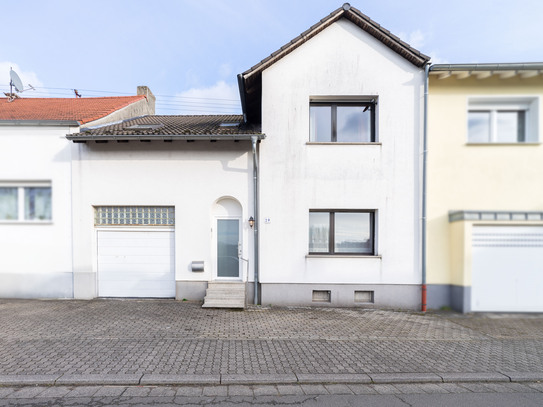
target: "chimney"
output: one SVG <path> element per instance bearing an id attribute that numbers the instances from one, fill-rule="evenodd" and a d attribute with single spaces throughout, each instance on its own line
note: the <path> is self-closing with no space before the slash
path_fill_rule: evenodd
<path id="1" fill-rule="evenodd" d="M 144 86 L 138 86 L 137 89 L 137 95 L 143 95 L 147 98 L 147 102 L 150 110 L 148 114 L 153 115 L 155 114 L 155 105 L 156 99 L 154 95 L 149 88 L 150 87 Z"/>

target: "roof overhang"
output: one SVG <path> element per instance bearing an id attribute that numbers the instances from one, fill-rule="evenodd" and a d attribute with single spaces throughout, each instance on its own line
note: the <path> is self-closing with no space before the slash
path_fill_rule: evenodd
<path id="1" fill-rule="evenodd" d="M 445 79 L 451 77 L 458 79 L 465 79 L 471 77 L 478 79 L 484 79 L 489 78 L 495 75 L 501 79 L 506 79 L 518 76 L 521 78 L 532 78 L 543 74 L 543 63 L 534 62 L 532 63 L 498 63 L 494 64 L 490 63 L 480 64 L 441 64 L 431 65 L 429 69 L 430 75 L 437 76 L 437 79 Z"/>
<path id="2" fill-rule="evenodd" d="M 150 135 L 85 135 L 84 133 L 66 134 L 66 138 L 74 142 L 82 142 L 93 141 L 97 142 L 116 141 L 120 142 L 137 141 L 143 141 L 147 142 L 154 141 L 165 141 L 167 142 L 176 140 L 197 141 L 240 141 L 245 140 L 250 141 L 254 138 L 261 140 L 265 139 L 265 134 L 235 134 L 227 135 L 223 134 L 219 135 L 215 134 L 207 134 L 203 135 L 199 134 L 189 134 L 167 135 L 156 134 Z"/>
<path id="3" fill-rule="evenodd" d="M 80 127 L 80 121 L 69 120 L 63 121 L 65 120 L 0 120 L 0 126 L 46 126 L 59 127 L 68 126 L 70 127 L 75 126 Z"/>

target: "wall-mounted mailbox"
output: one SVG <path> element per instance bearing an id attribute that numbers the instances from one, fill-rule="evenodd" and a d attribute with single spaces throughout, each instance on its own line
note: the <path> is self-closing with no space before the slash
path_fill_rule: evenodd
<path id="1" fill-rule="evenodd" d="M 191 268 L 192 272 L 203 272 L 204 270 L 204 261 L 192 261 L 191 264 Z"/>

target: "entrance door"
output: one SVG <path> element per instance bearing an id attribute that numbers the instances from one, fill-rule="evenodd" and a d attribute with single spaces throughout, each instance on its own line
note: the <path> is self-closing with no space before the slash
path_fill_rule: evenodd
<path id="1" fill-rule="evenodd" d="M 239 247 L 240 242 L 239 229 L 239 219 L 217 219 L 217 277 L 222 278 L 233 278 L 238 279 L 240 276 Z"/>

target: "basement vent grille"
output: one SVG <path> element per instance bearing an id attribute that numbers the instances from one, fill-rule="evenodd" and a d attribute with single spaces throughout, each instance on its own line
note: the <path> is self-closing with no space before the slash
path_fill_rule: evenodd
<path id="1" fill-rule="evenodd" d="M 354 294 L 354 302 L 357 303 L 373 303 L 374 301 L 374 291 L 355 291 Z"/>
<path id="2" fill-rule="evenodd" d="M 174 206 L 101 206 L 95 208 L 95 226 L 175 226 Z"/>
<path id="3" fill-rule="evenodd" d="M 331 292 L 326 290 L 313 290 L 312 293 L 312 301 L 315 302 L 326 302 L 330 303 L 331 301 Z"/>

